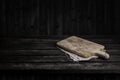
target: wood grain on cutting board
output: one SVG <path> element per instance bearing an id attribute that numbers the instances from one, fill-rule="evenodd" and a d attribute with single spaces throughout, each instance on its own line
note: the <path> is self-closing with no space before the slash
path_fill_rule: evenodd
<path id="1" fill-rule="evenodd" d="M 92 42 L 82 38 L 76 36 L 73 36 L 69 37 L 65 39 L 58 42 L 57 43 L 58 46 L 66 50 L 76 54 L 82 57 L 89 58 L 87 57 L 95 56 L 104 57 L 102 58 L 108 59 L 109 57 L 109 53 L 108 55 L 105 51 L 105 47 L 103 45 Z"/>

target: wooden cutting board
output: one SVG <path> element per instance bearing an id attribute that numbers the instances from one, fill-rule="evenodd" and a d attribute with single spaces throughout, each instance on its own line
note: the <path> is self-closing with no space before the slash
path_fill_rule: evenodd
<path id="1" fill-rule="evenodd" d="M 64 49 L 68 51 L 78 55 L 82 57 L 87 58 L 93 56 L 97 56 L 101 57 L 105 59 L 109 59 L 109 54 L 105 52 L 105 47 L 103 45 L 92 42 L 82 38 L 76 36 L 73 36 L 69 37 L 65 39 L 58 42 L 57 43 L 57 44 L 59 47 Z"/>

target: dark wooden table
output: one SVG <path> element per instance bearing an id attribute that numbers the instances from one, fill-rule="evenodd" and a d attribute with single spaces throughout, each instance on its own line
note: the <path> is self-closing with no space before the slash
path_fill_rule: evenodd
<path id="1" fill-rule="evenodd" d="M 79 36 L 81 37 L 98 43 L 102 44 L 106 46 L 107 51 L 110 55 L 111 56 L 109 60 L 98 59 L 94 59 L 89 61 L 77 62 L 72 61 L 69 57 L 69 56 L 65 54 L 58 49 L 56 47 L 56 42 L 69 36 L 60 37 L 56 36 L 52 37 L 53 36 L 42 36 L 40 37 L 24 37 L 26 38 L 20 37 L 1 37 L 0 40 L 1 44 L 0 47 L 0 70 L 39 70 L 45 72 L 43 71 L 58 72 L 62 72 L 67 73 L 65 72 L 72 73 L 120 73 L 120 41 L 119 37 L 114 36 L 110 37 L 112 36 Z"/>

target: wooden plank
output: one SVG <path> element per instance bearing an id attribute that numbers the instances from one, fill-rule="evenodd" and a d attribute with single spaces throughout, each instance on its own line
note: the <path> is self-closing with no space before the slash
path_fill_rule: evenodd
<path id="1" fill-rule="evenodd" d="M 53 56 L 65 56 L 65 53 L 58 49 L 54 50 L 0 50 L 0 54 L 1 56 L 4 55 L 9 55 L 10 56 L 15 55 L 19 55 L 17 56 L 22 55 L 24 56 L 25 55 L 34 55 L 38 56 L 36 55 L 43 56 L 48 56 L 52 55 Z M 107 54 L 108 53 L 111 55 L 119 55 L 120 54 L 120 50 L 107 50 Z"/>
<path id="2" fill-rule="evenodd" d="M 4 55 L 11 56 L 15 55 L 13 56 L 17 55 L 17 56 L 21 55 L 25 56 L 23 55 L 28 55 L 28 56 L 30 55 L 33 56 L 31 55 L 35 56 L 33 55 L 40 56 L 52 56 L 50 55 L 55 56 L 65 56 L 65 53 L 61 52 L 63 51 L 57 50 L 0 50 L 0 54 L 1 56 Z"/>
<path id="3" fill-rule="evenodd" d="M 58 39 L 60 38 L 0 38 L 0 41 L 5 41 L 18 43 L 16 42 L 39 42 L 37 43 L 44 42 L 54 42 L 58 41 L 62 39 L 63 39 L 65 38 Z M 101 38 L 97 37 L 99 38 L 84 38 L 86 39 L 99 42 L 107 42 L 111 43 L 109 42 L 113 43 L 111 42 L 116 43 L 116 40 L 119 44 L 120 40 L 120 39 L 114 39 L 110 38 L 112 39 L 105 38 Z"/>
<path id="4" fill-rule="evenodd" d="M 0 58 L 1 61 L 0 62 L 37 62 L 35 61 L 40 62 L 62 62 L 60 61 L 66 62 L 73 61 L 68 57 L 69 56 L 62 53 L 61 55 L 61 52 L 58 56 L 58 54 L 47 54 L 49 53 L 45 54 L 39 54 L 35 55 L 37 54 L 31 54 L 27 53 L 23 52 L 25 53 L 13 54 L 9 54 L 5 53 L 7 54 L 2 53 L 5 55 L 1 55 Z M 100 58 L 96 59 L 93 59 L 88 62 L 103 62 L 107 63 L 112 62 L 110 63 L 115 62 L 120 62 L 120 57 L 119 53 L 114 53 L 116 54 L 112 53 L 109 53 L 111 56 L 109 60 L 104 60 Z M 64 61 L 65 60 L 67 61 Z"/>
<path id="5" fill-rule="evenodd" d="M 7 63 L 11 62 L 9 63 L 13 62 L 17 63 L 15 62 L 24 62 L 22 63 L 28 62 L 32 62 L 33 63 L 34 62 L 45 63 L 49 62 L 47 63 L 52 62 L 50 63 L 62 62 L 72 62 L 72 60 L 66 56 L 30 56 L 26 55 L 28 56 L 0 56 L 0 62 L 3 63 Z"/>
<path id="6" fill-rule="evenodd" d="M 60 63 L 61 62 L 70 63 L 71 62 L 75 62 L 69 58 L 71 57 L 68 57 L 68 55 L 64 56 L 66 55 L 62 56 L 64 55 L 60 56 L 62 55 L 57 56 L 51 55 L 42 56 L 34 55 L 1 55 L 0 58 L 0 62 L 41 62 L 39 63 L 47 62 L 45 63 L 49 62 L 53 62 L 52 63 L 56 62 Z M 94 62 L 99 62 L 104 63 L 102 62 L 107 63 L 113 63 L 120 62 L 120 55 L 111 55 L 110 59 L 106 60 L 102 59 L 103 58 L 93 59 L 89 61 L 82 61 L 85 62 L 91 62 L 89 63 Z"/>
<path id="7" fill-rule="evenodd" d="M 50 63 L 40 63 L 42 64 L 38 63 L 1 63 L 0 66 L 0 70 L 48 70 L 46 71 L 51 70 L 57 70 L 62 71 L 62 70 L 66 72 L 67 71 L 71 72 L 72 74 L 72 72 L 87 73 L 120 73 L 120 63 L 111 63 L 113 64 L 109 63 L 98 63 L 100 62 L 93 63 L 85 62 L 87 63 L 83 62 L 80 62 L 82 63 L 77 64 L 79 63 L 70 64 L 72 63 L 52 63 L 54 64 Z"/>
<path id="8" fill-rule="evenodd" d="M 56 44 L 54 43 L 44 43 L 46 44 L 42 43 L 17 43 L 11 44 L 7 43 L 9 44 L 5 43 L 2 43 L 0 46 L 1 47 L 0 50 L 36 50 L 45 49 L 49 49 L 52 50 L 50 49 L 56 50 L 57 48 L 56 49 Z M 118 44 L 102 44 L 105 45 L 106 49 L 109 50 L 115 50 L 113 49 L 117 50 L 118 49 L 119 50 L 120 49 L 120 45 Z"/>
<path id="9" fill-rule="evenodd" d="M 1 47 L 0 50 L 3 50 L 1 49 L 6 50 L 17 50 L 15 49 L 22 50 L 32 50 L 30 49 L 34 50 L 39 49 L 37 50 L 42 49 L 56 49 L 55 44 L 50 43 L 52 44 L 36 44 L 28 43 L 24 43 L 20 44 L 22 43 L 12 44 L 6 44 L 5 46 L 4 42 L 1 46 L 0 44 Z"/>
<path id="10" fill-rule="evenodd" d="M 52 39 L 49 38 L 45 39 L 47 38 L 42 39 L 38 38 L 0 38 L 1 43 L 2 42 L 13 43 L 21 43 L 25 42 L 30 43 L 47 43 L 52 42 L 50 43 L 59 41 L 62 40 L 58 38 L 54 39 L 50 38 Z M 99 38 L 95 39 L 97 38 L 84 38 L 95 42 L 106 43 L 114 43 L 114 44 L 116 43 L 120 43 L 120 39 L 109 39 L 103 38 L 105 39 Z M 64 38 L 63 37 L 63 39 L 64 39 Z"/>
<path id="11" fill-rule="evenodd" d="M 59 41 L 60 40 L 47 39 L 49 40 L 45 39 L 15 39 L 9 40 L 11 39 L 7 39 L 3 40 L 0 40 L 1 41 L 1 45 L 0 46 L 1 46 L 0 50 L 5 49 L 10 49 L 8 50 L 13 49 L 14 50 L 19 49 L 17 50 L 25 49 L 27 50 L 34 49 L 32 50 L 37 49 L 56 49 L 55 44 L 58 40 Z M 94 41 L 95 42 L 106 46 L 106 49 L 110 50 L 113 49 L 120 49 L 120 44 L 119 46 L 120 41 L 118 40 L 113 40 L 107 39 L 109 40 L 103 39 L 95 39 L 90 41 Z"/>
<path id="12" fill-rule="evenodd" d="M 51 43 L 56 43 L 56 42 L 61 40 L 59 39 L 0 39 L 1 42 L 5 44 L 18 44 L 22 43 L 20 44 L 25 43 L 31 43 L 36 44 L 39 43 L 37 44 L 44 43 L 48 44 Z M 120 42 L 120 40 L 108 39 L 87 39 L 89 40 L 97 43 L 106 44 L 119 44 Z"/>

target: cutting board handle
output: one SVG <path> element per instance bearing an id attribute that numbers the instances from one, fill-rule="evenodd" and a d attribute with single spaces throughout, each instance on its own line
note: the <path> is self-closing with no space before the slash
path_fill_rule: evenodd
<path id="1" fill-rule="evenodd" d="M 101 58 L 109 59 L 110 55 L 109 57 L 109 54 L 103 51 L 97 51 L 96 54 L 96 56 L 103 57 Z"/>

